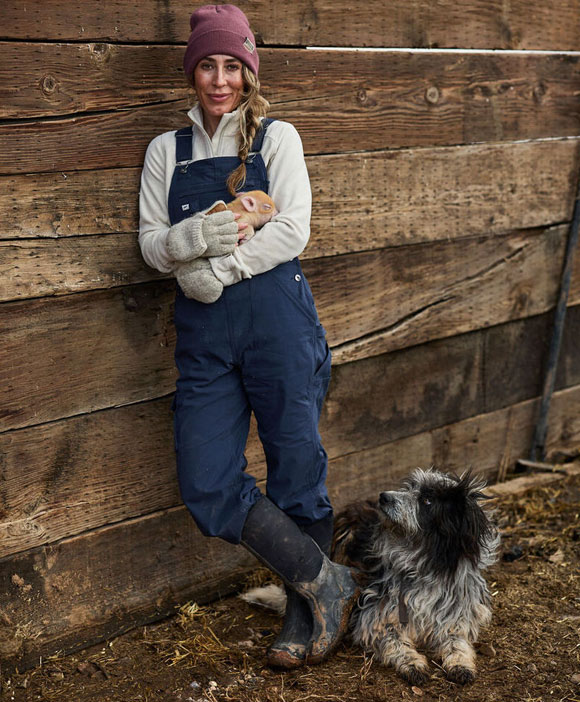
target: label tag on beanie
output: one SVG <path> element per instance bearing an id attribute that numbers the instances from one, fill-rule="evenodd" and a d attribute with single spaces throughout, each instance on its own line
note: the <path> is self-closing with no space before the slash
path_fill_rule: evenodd
<path id="1" fill-rule="evenodd" d="M 246 38 L 243 44 L 244 48 L 250 53 L 254 53 L 255 47 L 251 40 L 247 37 Z"/>

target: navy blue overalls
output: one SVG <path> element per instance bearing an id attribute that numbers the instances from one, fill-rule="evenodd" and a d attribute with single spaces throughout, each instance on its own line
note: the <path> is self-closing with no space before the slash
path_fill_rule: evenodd
<path id="1" fill-rule="evenodd" d="M 176 344 L 175 359 L 179 374 L 174 404 L 174 424 L 179 486 L 183 500 L 203 534 L 239 543 L 248 510 L 262 496 L 253 477 L 245 471 L 247 464 L 244 454 L 252 409 L 255 415 L 267 462 L 268 474 L 266 490 L 268 497 L 300 525 L 313 523 L 332 512 L 325 485 L 328 460 L 318 433 L 319 415 L 329 382 L 331 360 L 324 329 L 320 323 L 308 284 L 297 258 L 267 272 L 225 287 L 222 295 L 213 305 L 186 298 L 178 286 L 175 307 Z M 228 175 L 241 163 L 237 157 L 219 157 L 192 162 L 192 128 L 176 132 L 176 165 L 167 202 L 172 224 L 208 207 L 216 200 L 232 200 L 225 184 Z M 257 136 L 247 163 L 247 177 L 243 190 L 268 190 L 267 171 L 260 152 L 267 123 Z"/>

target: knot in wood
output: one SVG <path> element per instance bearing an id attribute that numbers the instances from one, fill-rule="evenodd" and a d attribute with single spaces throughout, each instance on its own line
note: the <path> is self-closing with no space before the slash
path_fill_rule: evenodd
<path id="1" fill-rule="evenodd" d="M 357 93 L 357 101 L 361 104 L 365 104 L 367 101 L 367 95 L 366 90 L 362 89 L 360 89 Z"/>
<path id="2" fill-rule="evenodd" d="M 58 81 L 54 76 L 50 75 L 46 75 L 40 80 L 40 85 L 42 92 L 48 95 L 54 93 L 58 86 Z"/>
<path id="3" fill-rule="evenodd" d="M 538 85 L 534 86 L 533 90 L 533 94 L 534 100 L 538 103 L 542 101 L 544 96 L 547 92 L 546 87 L 541 81 Z"/>
<path id="4" fill-rule="evenodd" d="M 108 57 L 110 53 L 110 46 L 105 43 L 94 43 L 89 45 L 89 51 L 93 54 L 95 58 L 102 60 Z"/>
<path id="5" fill-rule="evenodd" d="M 131 294 L 124 290 L 122 295 L 123 301 L 124 306 L 127 311 L 132 312 L 139 310 L 139 305 L 136 299 Z"/>
<path id="6" fill-rule="evenodd" d="M 425 92 L 425 100 L 430 104 L 438 104 L 440 97 L 440 93 L 439 89 L 435 86 L 430 86 Z"/>

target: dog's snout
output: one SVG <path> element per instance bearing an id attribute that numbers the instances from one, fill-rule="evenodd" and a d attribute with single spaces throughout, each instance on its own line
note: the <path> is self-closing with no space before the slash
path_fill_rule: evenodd
<path id="1" fill-rule="evenodd" d="M 392 495 L 388 492 L 381 492 L 379 498 L 379 502 L 381 506 L 385 506 L 393 503 L 394 499 Z"/>

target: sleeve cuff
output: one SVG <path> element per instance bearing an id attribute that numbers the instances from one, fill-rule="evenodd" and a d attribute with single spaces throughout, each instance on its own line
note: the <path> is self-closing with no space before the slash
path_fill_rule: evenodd
<path id="1" fill-rule="evenodd" d="M 213 257 L 209 258 L 210 263 L 215 276 L 226 287 L 240 281 L 241 277 L 234 266 L 234 260 L 232 255 L 225 255 L 227 256 Z"/>

